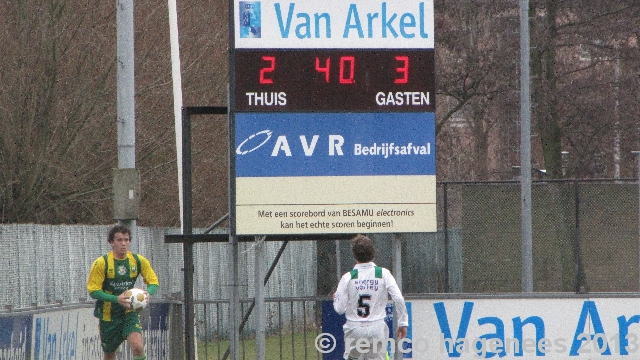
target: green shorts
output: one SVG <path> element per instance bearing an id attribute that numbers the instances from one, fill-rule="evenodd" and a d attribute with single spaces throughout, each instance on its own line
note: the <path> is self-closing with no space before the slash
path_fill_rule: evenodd
<path id="1" fill-rule="evenodd" d="M 106 353 L 110 353 L 115 352 L 120 345 L 131 333 L 136 332 L 141 333 L 142 329 L 140 322 L 138 312 L 128 312 L 122 317 L 118 317 L 109 321 L 100 320 L 99 325 L 102 349 Z"/>

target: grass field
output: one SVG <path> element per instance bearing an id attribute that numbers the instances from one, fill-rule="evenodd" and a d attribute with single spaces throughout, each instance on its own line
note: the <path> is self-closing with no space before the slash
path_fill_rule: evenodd
<path id="1" fill-rule="evenodd" d="M 282 360 L 322 359 L 322 354 L 317 351 L 315 347 L 314 342 L 318 332 L 301 333 L 277 335 L 267 337 L 265 347 L 265 359 Z M 221 341 L 202 342 L 198 341 L 198 360 L 217 360 L 222 359 L 229 346 L 229 340 L 219 340 Z M 245 360 L 254 360 L 256 353 L 255 338 L 243 340 L 240 346 L 239 358 Z"/>

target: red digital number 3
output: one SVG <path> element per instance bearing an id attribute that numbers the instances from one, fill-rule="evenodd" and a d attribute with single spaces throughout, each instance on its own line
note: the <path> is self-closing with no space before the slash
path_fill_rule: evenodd
<path id="1" fill-rule="evenodd" d="M 409 60 L 409 56 L 396 56 L 395 59 L 403 63 L 403 65 L 397 68 L 396 67 L 396 72 L 398 72 L 400 76 L 394 80 L 394 83 L 399 84 L 404 84 L 408 83 Z"/>

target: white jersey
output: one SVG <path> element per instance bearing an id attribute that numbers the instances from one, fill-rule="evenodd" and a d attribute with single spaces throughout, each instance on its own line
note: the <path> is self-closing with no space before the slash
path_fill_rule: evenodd
<path id="1" fill-rule="evenodd" d="M 386 314 L 386 306 L 390 294 L 395 306 L 398 326 L 408 326 L 408 316 L 403 296 L 394 278 L 388 269 L 376 266 L 373 262 L 356 264 L 353 270 L 343 275 L 335 292 L 333 305 L 336 312 L 340 314 L 345 314 L 347 321 L 347 327 L 385 319 Z"/>

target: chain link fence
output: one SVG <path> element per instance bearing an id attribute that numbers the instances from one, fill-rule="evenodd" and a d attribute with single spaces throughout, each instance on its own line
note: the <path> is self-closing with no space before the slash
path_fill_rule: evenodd
<path id="1" fill-rule="evenodd" d="M 617 180 L 593 180 L 535 181 L 532 185 L 532 223 L 534 292 L 639 292 L 639 242 L 638 185 L 635 179 Z M 521 292 L 521 215 L 520 182 L 453 183 L 439 183 L 439 198 L 442 204 L 443 217 L 439 217 L 445 235 L 458 230 L 459 236 L 447 237 L 449 279 L 450 291 L 470 293 Z"/>
<path id="2" fill-rule="evenodd" d="M 437 188 L 438 232 L 411 234 L 370 234 L 377 246 L 376 264 L 392 269 L 393 241 L 401 241 L 402 273 L 398 274 L 405 294 L 452 293 L 521 293 L 521 220 L 520 183 L 516 181 L 497 182 L 440 182 Z M 638 215 L 638 185 L 635 179 L 620 180 L 599 180 L 535 181 L 532 186 L 533 269 L 535 292 L 638 292 L 640 287 Z M 110 250 L 106 237 L 109 226 L 8 224 L 0 226 L 0 261 L 6 270 L 0 280 L 0 311 L 56 304 L 91 302 L 86 291 L 87 275 L 93 260 Z M 327 297 L 333 292 L 341 275 L 352 268 L 354 263 L 348 241 L 289 241 L 265 288 L 266 298 L 309 297 Z M 164 243 L 164 235 L 180 233 L 178 229 L 137 227 L 131 249 L 149 258 L 161 281 L 161 286 L 156 296 L 172 300 L 182 300 L 184 275 L 182 245 Z M 195 277 L 195 302 L 228 301 L 231 287 L 229 245 L 225 243 L 201 243 L 194 246 Z M 255 254 L 252 243 L 240 243 L 238 295 L 244 300 L 254 297 L 253 269 Z M 199 308 L 196 315 L 201 327 L 203 322 L 219 324 L 223 329 L 198 329 L 205 338 L 219 337 L 226 333 L 228 317 L 225 311 Z M 282 245 L 281 241 L 266 241 L 266 260 L 268 264 L 275 258 Z M 315 317 L 304 310 L 295 308 L 290 318 Z M 252 332 L 255 326 L 250 320 L 246 330 Z M 194 229 L 194 233 L 201 233 L 203 229 Z"/>
<path id="3" fill-rule="evenodd" d="M 402 240 L 402 273 L 404 291 L 410 293 L 464 292 L 471 293 L 521 292 L 521 275 L 520 184 L 516 181 L 497 182 L 443 182 L 438 184 L 438 232 L 413 234 L 372 234 L 377 246 L 376 263 L 392 269 L 391 245 L 394 238 Z M 592 180 L 536 181 L 532 186 L 532 211 L 534 292 L 636 292 L 639 287 L 638 187 L 636 180 Z M 3 306 L 24 307 L 86 300 L 86 277 L 92 262 L 110 249 L 105 237 L 109 226 L 10 224 L 0 226 L 0 260 L 5 268 L 5 276 L 0 277 L 0 302 Z M 341 275 L 354 265 L 348 242 L 320 241 L 289 242 L 266 290 L 266 297 L 293 296 L 322 296 L 330 294 Z M 178 299 L 183 292 L 182 245 L 164 243 L 164 235 L 179 233 L 178 229 L 138 227 L 131 249 L 149 258 L 162 280 L 159 296 Z M 196 244 L 195 300 L 225 300 L 230 287 L 228 245 L 224 243 Z M 253 295 L 253 243 L 241 243 L 239 260 L 241 298 Z M 282 243 L 268 241 L 266 259 L 274 259 Z"/>
<path id="4" fill-rule="evenodd" d="M 91 302 L 86 287 L 89 271 L 94 260 L 111 249 L 107 241 L 108 225 L 64 225 L 8 224 L 0 226 L 0 261 L 5 270 L 0 279 L 0 311 L 6 310 L 32 308 L 46 305 Z M 139 253 L 149 259 L 160 280 L 160 287 L 154 297 L 181 301 L 184 289 L 183 256 L 182 245 L 165 243 L 164 235 L 180 233 L 179 229 L 139 227 L 132 237 L 131 251 Z M 297 296 L 315 296 L 316 281 L 315 242 L 294 242 L 288 244 L 265 290 L 266 297 Z M 195 300 L 228 300 L 231 286 L 229 270 L 231 263 L 228 243 L 203 243 L 194 245 L 195 261 L 194 290 Z M 253 243 L 240 243 L 239 248 L 240 297 L 253 297 L 253 270 L 254 258 Z M 266 259 L 273 259 L 280 249 L 281 241 L 266 242 Z M 137 287 L 144 287 L 142 280 L 138 279 Z M 194 229 L 194 233 L 202 233 L 203 229 Z"/>

